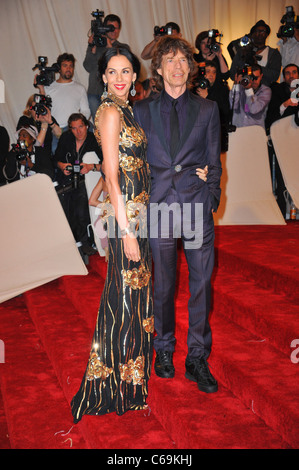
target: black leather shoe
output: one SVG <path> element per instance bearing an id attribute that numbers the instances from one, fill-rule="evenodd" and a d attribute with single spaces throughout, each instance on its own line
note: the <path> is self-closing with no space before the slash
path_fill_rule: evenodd
<path id="1" fill-rule="evenodd" d="M 154 365 L 156 375 L 162 378 L 173 378 L 175 374 L 175 369 L 173 363 L 172 357 L 173 353 L 169 351 L 158 350 L 156 353 L 156 357 Z"/>
<path id="2" fill-rule="evenodd" d="M 186 364 L 185 362 L 186 370 L 185 377 L 190 380 L 197 382 L 198 389 L 206 393 L 213 393 L 218 391 L 218 385 L 216 379 L 212 375 L 209 369 L 207 361 L 204 357 L 200 357 L 193 359 L 186 359 Z"/>

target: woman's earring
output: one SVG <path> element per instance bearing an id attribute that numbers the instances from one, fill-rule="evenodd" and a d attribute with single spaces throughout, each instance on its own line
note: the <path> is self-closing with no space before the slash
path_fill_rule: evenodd
<path id="1" fill-rule="evenodd" d="M 133 84 L 133 86 L 130 92 L 130 93 L 133 98 L 136 94 L 135 83 L 133 82 L 132 86 Z"/>
<path id="2" fill-rule="evenodd" d="M 102 98 L 104 99 L 108 97 L 107 86 L 106 82 L 105 84 L 104 82 L 104 90 L 102 94 Z"/>

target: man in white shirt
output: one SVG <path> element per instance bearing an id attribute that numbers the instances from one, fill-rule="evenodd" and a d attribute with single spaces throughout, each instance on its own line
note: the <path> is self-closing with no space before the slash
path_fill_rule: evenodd
<path id="1" fill-rule="evenodd" d="M 73 80 L 75 65 L 75 59 L 72 54 L 64 53 L 57 58 L 57 62 L 60 68 L 59 73 L 59 78 L 49 86 L 37 85 L 41 94 L 48 95 L 52 98 L 52 107 L 51 111 L 62 130 L 66 130 L 68 127 L 68 119 L 71 114 L 81 112 L 88 120 L 90 117 L 90 110 L 86 90 L 82 84 Z M 53 139 L 52 153 L 54 153 L 58 142 Z"/>

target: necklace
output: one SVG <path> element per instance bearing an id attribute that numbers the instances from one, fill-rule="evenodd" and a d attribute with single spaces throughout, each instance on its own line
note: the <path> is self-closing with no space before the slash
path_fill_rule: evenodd
<path id="1" fill-rule="evenodd" d="M 109 92 L 106 98 L 105 99 L 109 98 L 118 105 L 122 107 L 128 107 L 129 105 L 129 101 L 124 101 L 112 93 Z"/>

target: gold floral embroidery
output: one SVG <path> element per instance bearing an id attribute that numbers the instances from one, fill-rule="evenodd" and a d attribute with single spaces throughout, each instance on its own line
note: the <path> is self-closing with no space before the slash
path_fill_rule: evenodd
<path id="1" fill-rule="evenodd" d="M 142 159 L 134 157 L 135 156 L 129 156 L 125 153 L 120 153 L 119 156 L 119 164 L 122 169 L 126 171 L 128 171 L 135 172 L 141 168 L 145 165 L 145 163 Z"/>
<path id="2" fill-rule="evenodd" d="M 154 317 L 152 314 L 152 316 L 148 318 L 143 320 L 143 327 L 147 334 L 148 333 L 154 333 Z"/>
<path id="3" fill-rule="evenodd" d="M 113 371 L 113 368 L 109 368 L 101 361 L 96 352 L 92 352 L 90 356 L 86 377 L 89 381 L 93 380 L 94 379 L 99 379 L 106 380 Z"/>
<path id="4" fill-rule="evenodd" d="M 121 377 L 121 380 L 127 382 L 125 383 L 129 384 L 133 381 L 133 385 L 143 385 L 144 381 L 144 357 L 139 355 L 135 361 L 133 359 L 129 360 L 127 364 L 119 364 L 119 368 Z"/>
<path id="5" fill-rule="evenodd" d="M 133 268 L 132 270 L 122 270 L 123 279 L 124 283 L 124 286 L 128 286 L 132 288 L 133 290 L 142 289 L 142 288 L 147 286 L 151 277 L 151 272 L 145 268 L 145 267 L 142 263 L 137 270 L 137 268 Z"/>

